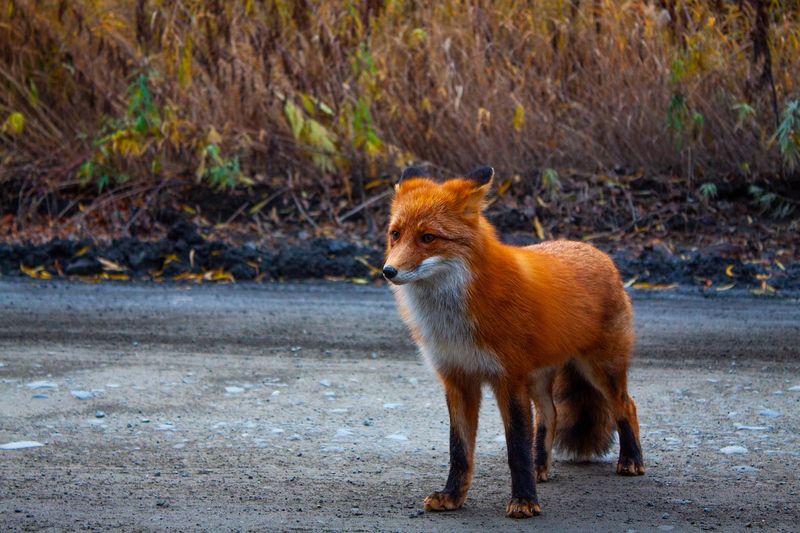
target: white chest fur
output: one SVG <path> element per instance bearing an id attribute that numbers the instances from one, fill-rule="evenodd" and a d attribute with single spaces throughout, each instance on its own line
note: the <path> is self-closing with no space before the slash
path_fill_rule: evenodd
<path id="1" fill-rule="evenodd" d="M 447 260 L 448 268 L 430 278 L 396 287 L 397 292 L 403 304 L 409 312 L 409 319 L 420 332 L 422 339 L 421 351 L 426 360 L 436 369 L 441 371 L 458 370 L 471 374 L 496 375 L 502 373 L 502 368 L 496 356 L 490 351 L 480 348 L 475 341 L 475 325 L 469 315 L 467 307 L 467 289 L 470 279 L 470 272 L 462 260 Z"/>

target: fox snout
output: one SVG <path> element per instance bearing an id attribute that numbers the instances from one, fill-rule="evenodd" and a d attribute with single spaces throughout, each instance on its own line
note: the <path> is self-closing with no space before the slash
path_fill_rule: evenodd
<path id="1" fill-rule="evenodd" d="M 398 270 L 394 267 L 388 264 L 383 267 L 383 274 L 386 279 L 389 280 L 396 277 L 398 273 Z"/>

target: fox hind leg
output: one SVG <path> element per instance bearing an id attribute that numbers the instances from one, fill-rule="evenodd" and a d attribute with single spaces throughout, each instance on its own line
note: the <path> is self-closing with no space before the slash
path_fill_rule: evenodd
<path id="1" fill-rule="evenodd" d="M 587 378 L 603 395 L 608 402 L 616 422 L 620 446 L 620 452 L 616 472 L 620 475 L 633 476 L 645 474 L 645 469 L 640 440 L 640 433 L 636 405 L 628 393 L 627 382 L 627 364 L 604 363 L 600 362 L 584 369 Z"/>
<path id="2" fill-rule="evenodd" d="M 535 420 L 534 425 L 535 429 L 534 444 L 534 465 L 537 482 L 545 482 L 549 479 L 552 462 L 552 453 L 554 438 L 556 430 L 556 411 L 553 399 L 553 386 L 555 375 L 555 369 L 545 369 L 537 371 L 531 375 L 531 380 L 529 386 L 529 392 L 535 407 Z"/>

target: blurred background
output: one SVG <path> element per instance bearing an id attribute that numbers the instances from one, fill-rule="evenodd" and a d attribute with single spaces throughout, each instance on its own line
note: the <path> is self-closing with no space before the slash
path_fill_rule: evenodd
<path id="1" fill-rule="evenodd" d="M 426 163 L 434 176 L 449 177 L 486 163 L 496 168 L 496 191 L 488 213 L 507 241 L 519 243 L 562 237 L 590 241 L 613 253 L 627 282 L 640 288 L 670 288 L 676 281 L 719 292 L 740 286 L 765 295 L 797 284 L 800 186 L 800 3 L 765 0 L 518 0 L 421 2 L 397 0 L 177 0 L 0 0 L 0 273 L 43 278 L 77 275 L 89 280 L 143 278 L 212 281 L 322 277 L 368 283 L 378 279 L 386 215 L 394 181 L 404 165 Z"/>

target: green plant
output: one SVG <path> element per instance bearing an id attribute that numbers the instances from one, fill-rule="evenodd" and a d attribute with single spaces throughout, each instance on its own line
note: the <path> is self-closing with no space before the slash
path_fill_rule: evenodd
<path id="1" fill-rule="evenodd" d="M 800 162 L 800 100 L 793 100 L 787 103 L 782 115 L 782 119 L 777 129 L 775 136 L 784 161 L 789 170 L 795 170 Z"/>
<path id="2" fill-rule="evenodd" d="M 718 194 L 718 192 L 716 184 L 709 182 L 707 182 L 700 185 L 698 189 L 698 192 L 703 199 L 708 200 L 716 198 Z"/>
<path id="3" fill-rule="evenodd" d="M 205 150 L 206 155 L 210 161 L 210 165 L 207 165 L 203 176 L 211 185 L 221 189 L 229 189 L 234 187 L 242 180 L 242 175 L 238 156 L 227 158 L 223 157 L 218 146 L 214 144 L 209 144 Z"/>

